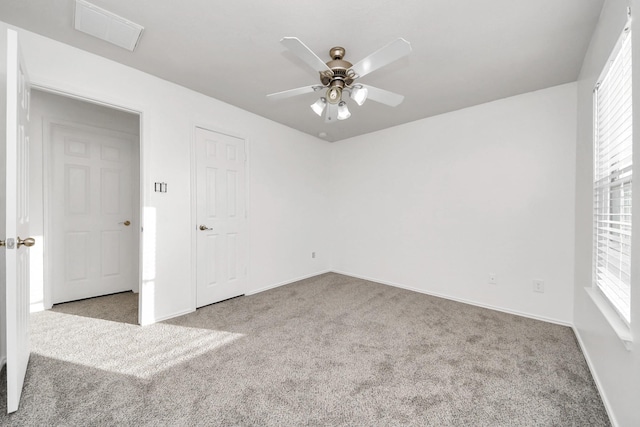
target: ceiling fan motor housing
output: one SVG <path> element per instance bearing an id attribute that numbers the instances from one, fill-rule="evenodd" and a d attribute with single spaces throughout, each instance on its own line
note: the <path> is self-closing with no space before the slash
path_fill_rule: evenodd
<path id="1" fill-rule="evenodd" d="M 321 72 L 320 77 L 321 83 L 325 86 L 343 88 L 345 85 L 348 86 L 352 84 L 355 76 L 347 72 L 353 65 L 349 62 L 342 59 L 347 51 L 342 47 L 333 47 L 329 52 L 332 59 L 325 64 L 332 70 L 332 73 L 327 72 Z"/>

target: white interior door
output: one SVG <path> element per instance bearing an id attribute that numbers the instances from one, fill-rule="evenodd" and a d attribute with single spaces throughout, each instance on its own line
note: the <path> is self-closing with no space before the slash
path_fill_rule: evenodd
<path id="1" fill-rule="evenodd" d="M 135 137 L 81 125 L 63 124 L 51 124 L 51 171 L 52 175 L 50 196 L 51 222 L 51 258 L 52 296 L 53 304 L 58 303 L 137 289 L 137 242 L 139 226 L 134 210 L 135 185 L 132 180 Z"/>
<path id="2" fill-rule="evenodd" d="M 246 281 L 246 225 L 245 168 L 246 160 L 244 140 L 196 127 L 196 160 L 197 250 L 197 291 L 196 306 L 199 307 L 243 294 Z"/>
<path id="3" fill-rule="evenodd" d="M 19 50 L 17 32 L 8 29 L 7 38 L 6 102 L 6 110 L 5 199 L 5 268 L 4 283 L 6 291 L 6 318 L 5 327 L 7 370 L 7 412 L 15 412 L 18 408 L 30 354 L 29 333 L 29 266 L 28 247 L 35 243 L 29 236 L 29 144 L 28 131 L 30 88 L 28 77 Z"/>

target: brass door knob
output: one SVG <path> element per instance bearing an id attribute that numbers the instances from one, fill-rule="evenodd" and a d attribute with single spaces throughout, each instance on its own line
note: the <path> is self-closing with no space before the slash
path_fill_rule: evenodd
<path id="1" fill-rule="evenodd" d="M 125 222 L 120 222 L 120 224 L 125 224 L 123 225 L 128 226 L 132 223 L 128 220 L 123 221 Z"/>
<path id="2" fill-rule="evenodd" d="M 208 227 L 205 225 L 200 225 L 199 228 L 201 231 L 213 230 L 213 229 Z"/>
<path id="3" fill-rule="evenodd" d="M 17 237 L 17 248 L 18 248 L 23 245 L 27 247 L 30 247 L 35 245 L 35 239 L 30 237 L 23 240 L 19 237 Z"/>

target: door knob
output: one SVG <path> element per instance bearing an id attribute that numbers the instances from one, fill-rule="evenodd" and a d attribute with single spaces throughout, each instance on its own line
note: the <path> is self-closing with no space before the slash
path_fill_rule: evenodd
<path id="1" fill-rule="evenodd" d="M 208 227 L 205 225 L 200 225 L 199 228 L 201 231 L 213 230 L 213 229 Z"/>
<path id="2" fill-rule="evenodd" d="M 128 226 L 132 223 L 128 220 L 123 221 L 125 222 L 120 222 L 120 224 L 125 224 L 123 225 Z"/>
<path id="3" fill-rule="evenodd" d="M 18 248 L 23 245 L 27 247 L 30 247 L 35 245 L 35 239 L 30 237 L 23 240 L 19 237 L 17 237 L 17 248 Z"/>
<path id="4" fill-rule="evenodd" d="M 5 246 L 6 244 L 5 240 L 0 240 L 0 247 Z"/>

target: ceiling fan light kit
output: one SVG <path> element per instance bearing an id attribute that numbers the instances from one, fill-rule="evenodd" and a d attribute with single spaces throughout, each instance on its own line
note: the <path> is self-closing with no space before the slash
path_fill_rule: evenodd
<path id="1" fill-rule="evenodd" d="M 367 98 L 368 92 L 367 88 L 360 86 L 362 85 L 356 85 L 351 91 L 350 97 L 360 106 L 362 106 L 366 100 Z"/>
<path id="2" fill-rule="evenodd" d="M 316 102 L 311 105 L 311 108 L 318 116 L 322 116 L 322 114 L 326 105 L 326 100 L 323 96 L 316 101 Z"/>
<path id="3" fill-rule="evenodd" d="M 341 101 L 342 93 L 342 87 L 335 85 L 328 88 L 326 95 L 327 102 L 331 103 L 332 104 L 337 104 Z"/>
<path id="4" fill-rule="evenodd" d="M 284 37 L 280 42 L 302 60 L 319 73 L 321 85 L 307 86 L 267 95 L 268 99 L 277 100 L 326 89 L 326 94 L 311 105 L 311 109 L 321 117 L 324 111 L 326 123 L 349 118 L 351 114 L 343 97 L 345 91 L 360 107 L 368 99 L 390 106 L 394 107 L 400 104 L 404 98 L 402 95 L 358 83 L 354 84 L 357 79 L 405 56 L 411 52 L 410 43 L 400 38 L 385 46 L 354 65 L 343 59 L 346 52 L 343 47 L 332 47 L 329 52 L 331 60 L 325 63 L 301 41 L 294 37 Z"/>
<path id="5" fill-rule="evenodd" d="M 349 111 L 345 101 L 340 101 L 338 109 L 337 119 L 340 120 L 344 120 L 350 117 L 351 115 L 350 111 Z"/>

